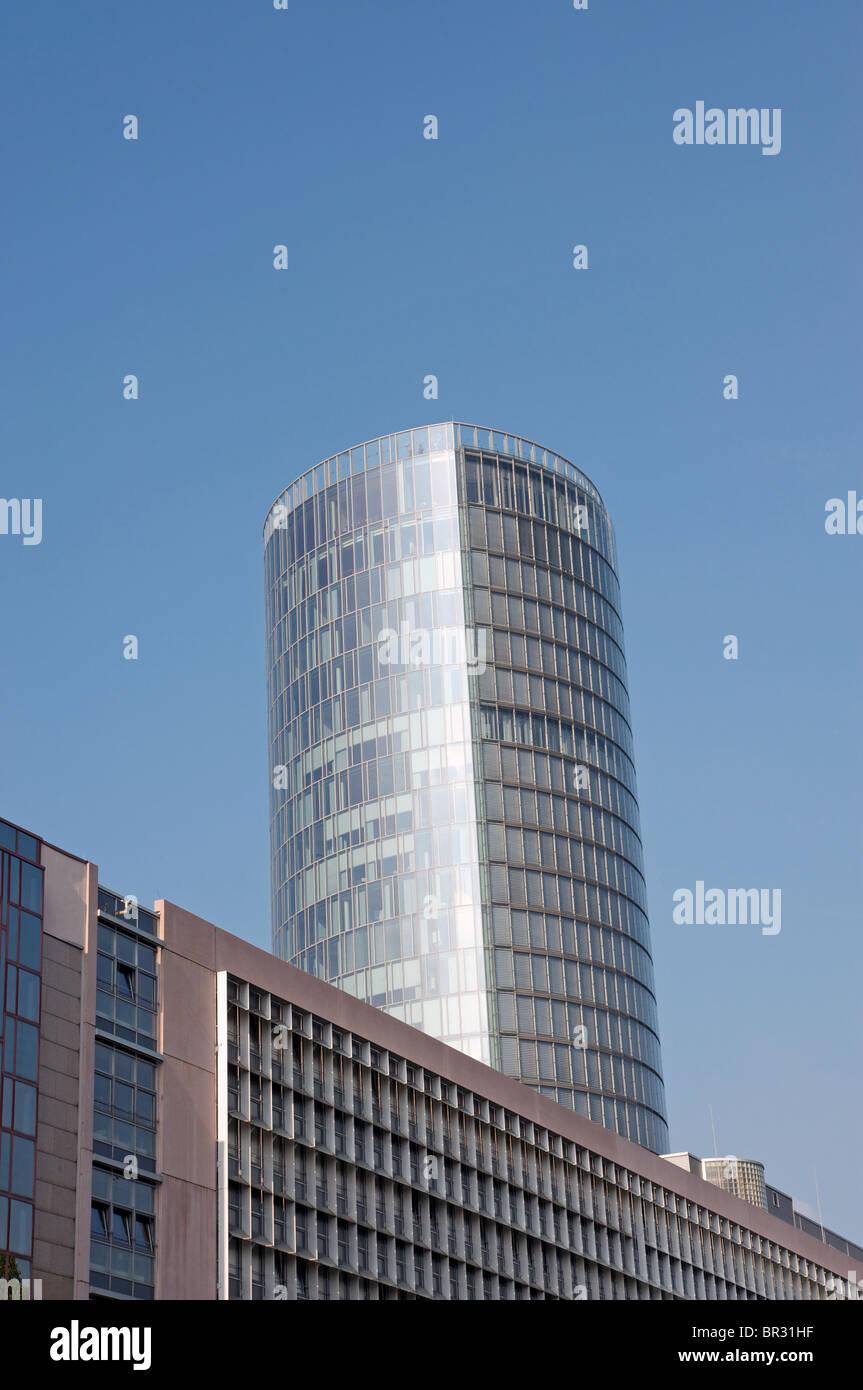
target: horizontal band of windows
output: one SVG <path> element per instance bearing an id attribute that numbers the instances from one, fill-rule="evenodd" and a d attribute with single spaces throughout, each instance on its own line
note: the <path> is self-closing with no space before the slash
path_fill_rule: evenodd
<path id="1" fill-rule="evenodd" d="M 465 505 L 472 521 L 475 513 L 485 511 L 500 522 L 502 512 L 490 509 L 498 501 L 502 504 L 504 521 L 531 527 L 546 527 L 591 551 L 613 570 L 615 558 L 613 533 L 607 511 L 591 497 L 537 469 L 530 470 L 536 485 L 523 494 L 519 487 L 510 495 L 504 482 L 509 463 L 501 459 L 501 495 L 493 502 L 478 507 L 465 489 L 461 462 L 457 470 L 454 456 L 443 455 L 431 469 L 428 460 L 400 461 L 332 484 L 291 511 L 277 502 L 265 550 L 265 568 L 268 574 L 286 563 L 293 563 L 325 543 L 366 526 L 378 526 L 453 508 L 458 504 Z M 526 471 L 516 464 L 517 482 Z"/>
<path id="2" fill-rule="evenodd" d="M 327 498 L 323 499 L 311 526 L 307 526 L 305 516 L 293 520 L 284 514 L 277 519 L 283 524 L 274 525 L 264 548 L 264 568 L 266 585 L 269 590 L 277 583 L 280 574 L 295 572 L 310 563 L 314 564 L 357 535 L 365 534 L 373 544 L 372 563 L 389 563 L 394 555 L 390 543 L 400 530 L 412 527 L 415 538 L 418 529 L 421 543 L 423 534 L 442 523 L 454 526 L 458 537 L 459 509 L 457 489 L 448 478 L 435 496 L 402 497 L 402 506 L 392 507 L 392 495 L 388 496 L 386 509 L 374 504 L 370 516 L 367 504 L 355 509 L 346 493 L 331 491 Z M 331 577 L 338 572 L 334 562 L 330 567 Z"/>
<path id="3" fill-rule="evenodd" d="M 278 711 L 269 734 L 276 764 L 288 765 L 309 753 L 312 748 L 337 736 L 354 735 L 358 727 L 387 720 L 407 722 L 432 715 L 439 721 L 452 706 L 467 707 L 472 700 L 468 678 L 462 673 L 433 668 L 354 685 L 339 694 L 319 700 L 305 709 Z M 541 698 L 531 699 L 531 673 L 489 669 L 486 674 L 495 685 L 484 682 L 480 693 L 486 699 L 497 694 L 519 695 L 518 685 L 520 676 L 528 681 L 524 699 L 516 702 L 541 711 L 554 700 L 563 714 L 562 720 L 557 713 L 536 716 L 554 718 L 556 722 L 571 724 L 571 713 L 587 738 L 601 739 L 618 751 L 614 758 L 613 774 L 632 790 L 635 783 L 631 731 L 625 718 L 600 695 L 557 678 L 532 675 L 533 682 L 543 682 Z M 399 744 L 395 728 L 392 744 L 380 758 L 425 745 L 437 746 L 443 741 L 438 737 L 414 737 Z M 545 694 L 545 681 L 553 682 L 553 693 Z M 507 676 L 514 689 L 505 690 Z"/>
<path id="4" fill-rule="evenodd" d="M 538 563 L 588 585 L 599 593 L 611 605 L 620 619 L 620 587 L 614 568 L 604 556 L 587 542 L 542 521 L 513 516 L 497 511 L 471 506 L 468 510 L 470 548 L 504 556 L 516 556 L 525 561 Z"/>
<path id="5" fill-rule="evenodd" d="M 570 959 L 581 965 L 609 969 L 632 978 L 653 992 L 653 964 L 651 954 L 629 934 L 550 914 L 530 913 L 531 918 L 539 919 L 528 932 L 526 920 L 506 922 L 507 910 L 495 908 L 492 917 L 492 935 L 498 983 L 505 988 L 514 985 L 514 959 L 546 961 L 553 959 Z M 526 919 L 527 913 L 513 913 L 514 918 Z M 548 979 L 548 968 L 546 964 L 542 978 Z M 519 947 L 530 947 L 530 952 L 517 950 Z"/>
<path id="6" fill-rule="evenodd" d="M 306 564 L 287 573 L 267 597 L 268 662 L 270 666 L 298 645 L 329 630 L 336 647 L 333 654 L 362 645 L 362 633 L 407 623 L 410 628 L 444 626 L 465 620 L 465 603 L 457 534 L 441 535 L 437 532 L 425 551 L 366 568 L 362 548 L 364 532 L 342 543 L 342 569 L 350 546 L 348 573 L 339 579 L 330 575 L 335 566 L 327 551 L 323 551 L 311 571 Z M 614 645 L 605 664 L 625 672 L 622 622 L 607 598 L 589 582 L 527 560 L 490 555 L 486 550 L 472 550 L 471 559 L 470 599 L 474 616 L 490 622 L 492 612 L 500 612 L 500 623 L 554 636 L 599 657 L 589 644 Z M 416 569 L 417 563 L 434 559 L 434 573 Z"/>
<path id="7" fill-rule="evenodd" d="M 380 436 L 338 453 L 308 468 L 277 499 L 288 511 L 301 506 L 334 484 L 389 464 L 409 465 L 415 461 L 456 451 L 466 459 L 471 451 L 486 451 L 503 462 L 514 460 L 526 467 L 533 465 L 549 472 L 560 486 L 576 486 L 602 507 L 601 495 L 595 485 L 577 466 L 536 442 L 504 432 L 463 422 L 444 422 Z"/>
<path id="8" fill-rule="evenodd" d="M 625 813 L 637 818 L 637 806 L 614 779 L 589 766 L 588 785 L 575 796 L 522 785 L 485 781 L 483 822 L 488 825 L 488 834 L 505 824 L 521 829 L 569 834 L 624 855 L 640 870 L 643 859 L 640 835 Z M 357 802 L 348 810 L 323 812 L 325 801 L 322 782 L 299 793 L 275 814 L 271 821 L 272 843 L 285 865 L 291 863 L 293 873 L 301 864 L 403 834 L 429 830 L 437 820 L 426 809 L 421 826 L 416 824 L 414 794 L 432 790 L 426 786 Z M 433 785 L 457 790 L 472 785 L 465 748 L 448 746 L 437 761 L 441 776 Z M 412 765 L 424 754 L 413 754 Z M 464 820 L 466 813 L 452 819 Z"/>
<path id="9" fill-rule="evenodd" d="M 579 969 L 590 980 L 590 972 L 595 970 L 612 973 L 639 985 L 655 996 L 652 961 L 648 953 L 638 948 L 631 938 L 617 933 L 617 942 L 628 947 L 626 951 L 618 951 L 615 956 L 598 956 L 578 950 L 571 939 L 561 943 L 559 933 L 555 942 L 545 941 L 530 952 L 506 949 L 496 944 L 493 955 L 495 983 L 498 988 L 536 991 L 544 995 L 572 998 L 579 990 Z M 615 934 L 608 932 L 608 937 L 614 943 Z M 588 993 L 596 999 L 595 990 Z"/>
<path id="10" fill-rule="evenodd" d="M 503 1034 L 499 1040 L 501 1067 L 504 1072 L 526 1082 L 553 1082 L 581 1090 L 586 1094 L 622 1099 L 649 1109 L 659 1116 L 664 1112 L 665 1096 L 662 1080 L 654 1071 L 638 1061 L 593 1048 L 583 1049 L 530 1036 L 533 1028 L 528 1028 L 515 1035 Z"/>
<path id="11" fill-rule="evenodd" d="M 313 692 L 318 697 L 305 703 L 313 678 L 304 674 L 275 702 L 270 737 L 280 755 L 276 760 L 284 764 L 309 751 L 315 744 L 356 730 L 358 726 L 385 720 L 408 719 L 472 699 L 471 681 L 476 680 L 478 697 L 513 701 L 539 711 L 551 706 L 548 718 L 561 713 L 567 721 L 572 713 L 579 725 L 616 745 L 632 767 L 632 732 L 627 718 L 615 705 L 595 690 L 553 674 L 543 675 L 541 661 L 534 669 L 490 666 L 477 678 L 455 668 L 430 667 L 374 679 L 370 673 L 358 681 L 351 672 L 345 688 L 329 696 L 329 667 L 318 667 L 313 677 L 321 679 L 321 690 Z M 624 782 L 632 779 L 632 773 L 615 772 Z M 401 751 L 396 744 L 385 752 Z"/>
<path id="12" fill-rule="evenodd" d="M 598 880 L 594 873 L 587 875 L 492 865 L 490 875 L 491 904 L 558 912 L 629 932 L 648 949 L 647 904 L 614 882 Z M 387 919 L 416 915 L 428 897 L 439 899 L 434 875 L 444 868 L 470 870 L 477 865 L 441 862 L 434 868 L 393 874 L 352 885 L 327 885 L 319 864 L 291 876 L 277 891 L 277 899 L 284 898 L 287 911 L 281 921 L 286 922 L 301 910 L 326 901 L 333 905 L 328 914 L 331 936 L 351 928 L 372 926 Z M 469 890 L 458 899 L 461 907 L 482 905 L 479 891 Z M 597 851 L 594 857 L 610 858 L 607 851 Z M 411 895 L 404 903 L 401 898 L 402 887 Z M 641 918 L 633 918 L 627 909 L 636 909 Z M 610 857 L 614 863 L 626 863 L 615 856 Z"/>
<path id="13" fill-rule="evenodd" d="M 551 472 L 507 456 L 489 452 L 475 453 L 465 449 L 459 459 L 460 496 L 469 504 L 480 504 L 544 520 L 565 530 L 578 532 L 605 553 L 614 556 L 613 532 L 607 511 L 594 491 Z"/>
<path id="14" fill-rule="evenodd" d="M 369 784 L 375 767 L 380 789 L 367 799 L 410 792 L 469 776 L 474 768 L 469 725 L 461 708 L 447 719 L 437 710 L 434 741 L 429 739 L 430 726 L 422 711 L 378 718 L 339 734 L 326 733 L 317 727 L 309 732 L 314 736 L 296 753 L 290 753 L 283 733 L 272 739 L 270 753 L 274 789 L 298 799 L 316 787 L 332 786 L 332 778 L 366 766 L 365 779 Z M 569 787 L 579 792 L 579 800 L 591 800 L 591 786 L 575 773 L 579 765 L 610 779 L 626 793 L 628 815 L 613 804 L 609 793 L 616 790 L 599 782 L 607 797 L 598 804 L 630 821 L 637 832 L 638 809 L 635 793 L 635 772 L 631 761 L 614 742 L 591 730 L 569 724 L 572 751 L 567 755 L 542 748 L 531 762 L 520 751 L 511 771 L 504 770 L 504 781 L 508 777 L 541 790 L 563 792 Z M 506 707 L 500 719 L 494 705 L 486 705 L 489 731 L 511 726 L 515 734 L 514 706 Z M 310 820 L 320 820 L 324 814 L 335 814 L 336 806 L 324 812 L 318 808 Z M 485 766 L 484 777 L 502 778 Z M 536 734 L 547 739 L 545 724 Z M 448 732 L 445 741 L 439 737 L 441 731 Z M 569 755 L 571 763 L 560 761 Z M 519 711 L 531 717 L 531 711 Z"/>
<path id="15" fill-rule="evenodd" d="M 274 803 L 278 806 L 313 790 L 316 800 L 312 821 L 379 798 L 422 791 L 446 781 L 471 775 L 475 770 L 465 706 L 397 716 L 392 741 L 398 737 L 404 747 L 383 755 L 361 756 L 372 751 L 371 723 L 362 747 L 353 735 L 349 763 L 347 749 L 338 749 L 338 742 L 346 734 L 322 739 L 291 755 L 280 736 L 270 747 Z M 573 751 L 567 754 L 549 748 L 545 715 L 534 716 L 543 722 L 534 729 L 532 713 L 517 712 L 532 723 L 523 730 L 534 742 L 517 744 L 514 736 L 523 729 L 512 706 L 499 715 L 497 706 L 487 704 L 476 735 L 488 734 L 482 752 L 484 780 L 514 780 L 542 791 L 587 793 L 590 801 L 591 784 L 580 769 L 604 775 L 626 792 L 629 819 L 637 821 L 634 767 L 620 749 L 604 736 L 555 719 L 551 737 L 561 741 L 561 723 L 567 724 L 563 736 Z M 617 812 L 612 798 L 620 795 L 613 787 L 599 780 L 603 809 Z M 511 744 L 496 737 L 499 732 L 513 735 Z M 416 785 L 424 772 L 429 773 L 424 785 Z M 340 778 L 338 800 L 335 795 L 335 778 Z M 434 715 L 434 739 L 430 738 L 432 719 Z M 488 747 L 492 743 L 500 744 L 499 750 Z M 338 804 L 347 796 L 347 806 Z"/>
<path id="16" fill-rule="evenodd" d="M 613 642 L 625 668 L 623 625 L 618 613 L 601 593 L 582 578 L 577 578 L 545 563 L 521 557 L 517 552 L 509 551 L 502 555 L 491 554 L 485 549 L 470 550 L 470 577 L 472 603 L 476 606 L 479 595 L 492 590 L 491 603 L 497 595 L 518 597 L 547 609 L 552 605 L 552 612 L 547 615 L 556 629 L 563 622 L 565 632 L 572 634 L 587 623 L 586 636 Z"/>
<path id="17" fill-rule="evenodd" d="M 635 863 L 626 851 L 582 835 L 551 831 L 489 825 L 486 829 L 490 870 L 492 874 L 505 868 L 521 868 L 552 872 L 590 881 L 612 889 L 637 902 L 646 915 L 646 889 L 641 864 Z M 506 901 L 506 895 L 494 894 L 495 901 Z"/>
<path id="18" fill-rule="evenodd" d="M 534 1034 L 540 1032 L 552 1037 L 550 1005 L 554 998 L 578 1008 L 593 1005 L 644 1024 L 657 1036 L 655 995 L 653 989 L 611 967 L 585 964 L 577 961 L 536 956 L 517 958 L 529 963 L 524 974 L 517 970 L 515 979 L 503 979 L 496 973 L 497 990 L 535 990 L 540 1007 L 535 1010 L 530 1006 L 531 995 L 517 995 L 519 1012 L 517 1025 L 510 994 L 497 994 L 498 1024 L 502 1031 Z M 556 970 L 537 970 L 537 966 L 549 966 L 554 962 Z M 588 1046 L 595 1046 L 596 1037 L 590 1032 Z M 503 1003 L 508 1000 L 509 1004 L 504 1018 Z M 537 1027 L 541 1017 L 544 1027 Z"/>
<path id="19" fill-rule="evenodd" d="M 322 949 L 326 941 L 351 931 L 383 931 L 390 922 L 413 923 L 416 916 L 384 910 L 395 905 L 392 880 L 381 881 L 370 904 L 364 891 L 351 888 L 310 902 L 300 901 L 303 886 L 298 876 L 276 888 L 274 896 L 275 921 L 281 925 L 286 941 L 296 940 L 297 948 L 318 942 Z M 637 905 L 615 893 L 604 907 L 614 910 L 614 920 L 605 920 L 600 914 L 600 900 L 593 891 L 586 893 L 587 909 L 577 915 L 593 927 L 612 931 L 631 938 L 649 954 L 649 928 L 646 915 Z M 531 904 L 532 910 L 548 907 L 552 917 L 560 911 L 560 904 Z M 494 904 L 492 910 L 495 916 L 510 907 L 510 903 Z M 575 915 L 571 906 L 562 913 L 564 922 Z M 503 945 L 503 938 L 495 925 L 495 940 Z M 528 905 L 516 904 L 516 915 Z M 416 901 L 423 902 L 429 894 L 421 893 Z M 588 884 L 589 890 L 598 890 L 598 884 Z M 434 883 L 427 890 L 433 897 Z M 377 914 L 369 918 L 369 911 Z"/>
<path id="20" fill-rule="evenodd" d="M 268 667 L 272 695 L 277 695 L 301 674 L 348 654 L 369 650 L 377 653 L 384 633 L 454 632 L 467 623 L 461 589 L 457 587 L 404 598 L 396 596 L 344 615 L 314 615 L 308 626 L 286 619 L 271 628 Z M 524 640 L 556 642 L 573 657 L 593 662 L 617 682 L 626 694 L 626 666 L 622 650 L 600 626 L 579 614 L 543 601 L 475 588 L 473 594 L 471 631 L 495 628 L 499 634 L 518 634 L 524 650 Z M 459 666 L 471 653 L 450 636 L 428 651 L 426 662 L 434 655 L 434 664 Z M 386 666 L 402 670 L 416 664 L 423 649 L 417 645 L 393 648 L 392 644 L 382 649 Z M 379 678 L 382 672 L 374 669 L 363 673 L 362 680 Z"/>
<path id="21" fill-rule="evenodd" d="M 580 747 L 586 747 L 584 730 L 571 721 L 514 707 L 480 704 L 480 737 L 498 742 L 531 747 L 577 759 Z M 621 750 L 620 740 L 610 740 Z M 631 771 L 634 778 L 634 764 Z"/>
<path id="22" fill-rule="evenodd" d="M 464 791 L 456 783 L 439 802 L 444 811 L 449 805 L 452 814 L 436 814 L 428 807 L 420 825 L 413 827 L 414 810 L 404 811 L 397 818 L 398 827 L 407 822 L 409 829 L 383 830 L 387 822 L 371 821 L 369 829 L 381 828 L 367 836 L 360 831 L 350 835 L 349 845 L 337 844 L 324 831 L 324 822 L 290 837 L 276 849 L 285 878 L 317 868 L 334 881 L 328 891 L 456 864 L 476 862 L 476 826 L 464 804 Z M 604 884 L 640 902 L 646 912 L 640 840 L 630 836 L 626 844 L 616 843 L 601 821 L 585 819 L 583 831 L 576 820 L 569 832 L 487 822 L 483 834 L 487 858 L 493 866 L 538 867 Z M 443 829 L 444 838 L 434 833 Z"/>
<path id="23" fill-rule="evenodd" d="M 484 699 L 500 698 L 503 703 L 528 704 L 533 708 L 547 708 L 551 700 L 571 707 L 574 701 L 584 705 L 586 695 L 599 700 L 616 712 L 625 727 L 622 746 L 630 750 L 632 745 L 629 699 L 625 686 L 609 668 L 594 658 L 551 640 L 528 636 L 525 640 L 526 651 L 510 656 L 510 649 L 519 634 L 494 628 L 494 636 L 504 638 L 507 649 L 475 676 L 479 698 Z M 526 694 L 513 696 L 513 690 L 520 687 Z M 549 712 L 557 714 L 558 709 L 554 706 Z"/>

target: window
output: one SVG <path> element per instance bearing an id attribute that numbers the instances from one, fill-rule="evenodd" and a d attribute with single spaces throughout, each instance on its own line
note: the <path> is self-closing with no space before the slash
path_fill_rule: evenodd
<path id="1" fill-rule="evenodd" d="M 134 1113 L 134 1087 L 116 1080 L 114 1090 L 114 1106 L 116 1113 L 130 1118 Z"/>
<path id="2" fill-rule="evenodd" d="M 260 1120 L 262 1116 L 263 1104 L 263 1084 L 260 1076 L 256 1075 L 251 1075 L 249 1079 L 249 1112 L 251 1120 Z"/>
<path id="3" fill-rule="evenodd" d="M 156 949 L 100 921 L 98 930 L 97 989 L 97 1021 L 99 1026 L 131 1041 L 152 1047 L 155 1034 L 156 982 Z"/>
<path id="4" fill-rule="evenodd" d="M 119 996 L 135 1000 L 135 970 L 127 964 L 118 964 L 116 976 L 116 989 Z"/>
<path id="5" fill-rule="evenodd" d="M 251 1192 L 251 1235 L 253 1238 L 262 1236 L 263 1232 L 263 1199 L 259 1193 Z"/>
<path id="6" fill-rule="evenodd" d="M 155 1065 L 120 1048 L 96 1042 L 96 1070 L 94 1080 L 94 1148 L 97 1155 L 123 1161 L 127 1153 L 133 1152 L 138 1155 L 142 1166 L 155 1171 Z"/>
<path id="7" fill-rule="evenodd" d="M 340 1265 L 346 1265 L 349 1261 L 349 1246 L 348 1227 L 346 1223 L 339 1221 L 337 1225 L 338 1255 L 338 1261 Z"/>
<path id="8" fill-rule="evenodd" d="M 122 1211 L 114 1210 L 111 1228 L 111 1238 L 116 1243 L 127 1245 L 131 1245 L 131 1232 L 130 1219 L 127 1213 Z"/>
<path id="9" fill-rule="evenodd" d="M 298 1250 L 303 1250 L 308 1248 L 308 1213 L 305 1208 L 297 1207 L 295 1211 L 295 1230 L 296 1246 Z"/>
<path id="10" fill-rule="evenodd" d="M 15 1025 L 15 1072 L 18 1076 L 35 1082 L 37 1078 L 38 1032 L 35 1026 L 18 1020 Z"/>
<path id="11" fill-rule="evenodd" d="M 241 1190 L 236 1184 L 230 1183 L 228 1191 L 229 1221 L 229 1226 L 230 1230 L 242 1233 L 241 1216 Z"/>
<path id="12" fill-rule="evenodd" d="M 35 1134 L 36 1116 L 36 1088 L 21 1081 L 14 1081 L 14 1115 L 12 1128 L 21 1133 L 31 1135 Z M 11 1088 L 13 1082 L 7 1081 L 7 1087 Z"/>
<path id="13" fill-rule="evenodd" d="M 240 1100 L 239 1096 L 240 1090 L 239 1069 L 234 1066 L 228 1066 L 228 1106 L 230 1111 L 234 1113 L 239 1113 L 240 1109 Z"/>
<path id="14" fill-rule="evenodd" d="M 154 1230 L 155 1188 L 144 1180 L 130 1180 L 101 1168 L 96 1164 L 93 1168 L 91 1220 L 91 1256 L 90 1279 L 92 1287 L 139 1298 L 153 1298 L 155 1234 Z"/>
<path id="15" fill-rule="evenodd" d="M 107 1240 L 110 1233 L 109 1221 L 110 1217 L 110 1207 L 103 1204 L 94 1202 L 91 1208 L 91 1235 Z"/>
<path id="16" fill-rule="evenodd" d="M 18 987 L 17 1014 L 34 1022 L 38 1022 L 39 1002 L 39 979 L 37 975 L 20 968 L 17 972 L 18 978 Z M 9 970 L 10 978 L 14 967 L 10 966 Z"/>

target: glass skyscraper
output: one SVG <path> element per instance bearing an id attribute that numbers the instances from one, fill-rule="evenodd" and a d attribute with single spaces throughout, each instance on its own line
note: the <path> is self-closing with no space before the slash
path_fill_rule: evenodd
<path id="1" fill-rule="evenodd" d="M 274 953 L 657 1152 L 668 1147 L 613 534 L 599 491 L 573 464 L 527 440 L 472 425 L 447 423 L 388 435 L 338 454 L 303 473 L 270 508 L 265 529 L 273 928 Z"/>

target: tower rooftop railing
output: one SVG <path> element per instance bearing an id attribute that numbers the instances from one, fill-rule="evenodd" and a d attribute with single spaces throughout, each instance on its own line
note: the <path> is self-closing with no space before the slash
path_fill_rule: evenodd
<path id="1" fill-rule="evenodd" d="M 557 453 L 523 437 L 484 426 L 450 421 L 386 434 L 344 450 L 305 470 L 274 499 L 264 529 L 264 541 L 268 539 L 273 511 L 280 503 L 288 514 L 315 494 L 340 481 L 367 470 L 402 461 L 429 458 L 461 448 L 492 452 L 510 457 L 517 461 L 546 468 L 579 487 L 602 506 L 602 497 L 595 485 L 578 467 Z"/>

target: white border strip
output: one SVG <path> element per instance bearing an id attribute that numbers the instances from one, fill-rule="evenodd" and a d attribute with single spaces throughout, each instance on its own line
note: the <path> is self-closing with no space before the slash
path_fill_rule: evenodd
<path id="1" fill-rule="evenodd" d="M 228 1149 L 227 1032 L 227 972 L 221 971 L 216 974 L 216 1162 L 217 1212 L 217 1300 L 227 1300 L 229 1296 L 228 1271 L 228 1174 L 227 1153 Z"/>

